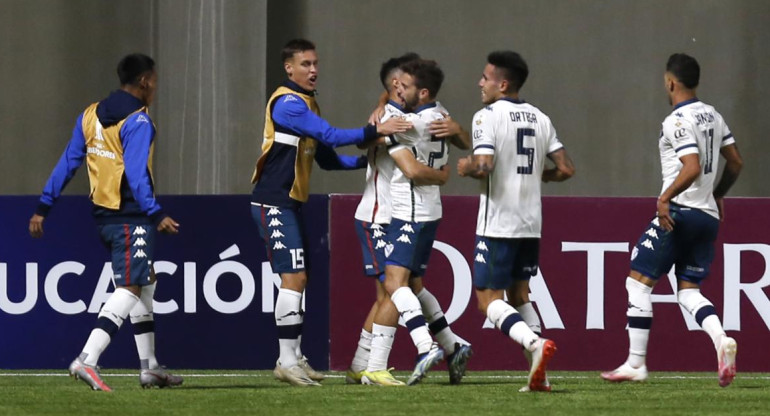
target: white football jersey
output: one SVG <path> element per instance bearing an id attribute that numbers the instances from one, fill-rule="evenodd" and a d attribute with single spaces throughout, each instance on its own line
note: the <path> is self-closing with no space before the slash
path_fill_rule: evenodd
<path id="1" fill-rule="evenodd" d="M 413 123 L 413 128 L 406 132 L 393 135 L 395 142 L 388 150 L 390 154 L 407 149 L 412 152 L 418 161 L 432 168 L 439 169 L 448 162 L 448 144 L 445 140 L 432 137 L 429 131 L 429 126 L 432 121 L 444 118 L 443 113 L 447 110 L 433 102 L 420 107 L 413 113 L 405 115 L 405 119 Z M 396 166 L 391 182 L 392 216 L 401 220 L 415 222 L 421 222 L 439 220 L 442 216 L 442 209 L 439 185 L 415 185 Z"/>
<path id="2" fill-rule="evenodd" d="M 701 173 L 687 189 L 671 200 L 677 204 L 702 210 L 719 219 L 718 209 L 713 194 L 720 157 L 720 148 L 735 143 L 733 136 L 721 115 L 711 106 L 696 99 L 692 99 L 678 104 L 673 111 L 663 122 L 659 143 L 663 183 L 661 194 L 672 184 L 683 166 L 678 158 L 690 154 L 698 154 L 701 168 Z"/>
<path id="3" fill-rule="evenodd" d="M 478 155 L 494 155 L 494 169 L 481 184 L 481 193 L 476 235 L 499 238 L 540 238 L 542 223 L 541 208 L 541 180 L 547 155 L 563 147 L 549 118 L 537 108 L 525 102 L 508 98 L 503 98 L 475 113 L 473 120 L 473 154 Z"/>
<path id="4" fill-rule="evenodd" d="M 385 145 L 369 147 L 367 154 L 368 163 L 366 175 L 366 184 L 362 197 L 355 214 L 356 220 L 380 224 L 389 224 L 391 219 L 391 197 L 390 184 L 393 174 L 395 163 L 389 155 Z M 385 112 L 381 120 L 382 123 L 393 117 L 400 117 L 404 115 L 403 108 L 389 100 L 385 107 Z"/>

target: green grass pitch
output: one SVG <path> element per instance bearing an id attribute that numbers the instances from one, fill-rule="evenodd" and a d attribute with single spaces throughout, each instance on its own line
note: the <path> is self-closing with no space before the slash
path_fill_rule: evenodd
<path id="1" fill-rule="evenodd" d="M 610 384 L 599 379 L 598 372 L 549 372 L 554 389 L 552 393 L 517 393 L 526 380 L 526 375 L 518 372 L 469 372 L 460 386 L 449 386 L 447 372 L 435 371 L 418 386 L 390 388 L 344 384 L 343 373 L 331 372 L 320 388 L 295 388 L 274 380 L 270 371 L 186 370 L 177 372 L 186 378 L 183 386 L 171 389 L 142 390 L 138 384 L 138 372 L 125 370 L 104 370 L 103 377 L 113 389 L 113 393 L 93 392 L 83 383 L 65 376 L 65 371 L 16 370 L 0 370 L 0 415 L 96 415 L 103 416 L 126 415 L 308 415 L 464 415 L 475 416 L 498 415 L 679 415 L 770 415 L 770 373 L 740 373 L 729 388 L 719 388 L 715 373 L 652 373 L 645 383 Z M 395 372 L 403 381 L 409 376 L 406 372 Z"/>

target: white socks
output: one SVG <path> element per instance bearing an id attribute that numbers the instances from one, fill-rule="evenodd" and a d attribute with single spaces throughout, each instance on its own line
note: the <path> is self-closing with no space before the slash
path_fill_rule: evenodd
<path id="1" fill-rule="evenodd" d="M 716 314 L 716 311 L 712 303 L 702 295 L 699 289 L 685 289 L 678 291 L 677 297 L 679 302 L 696 320 L 701 327 L 710 337 L 714 345 L 718 349 L 722 339 L 725 335 L 721 322 Z"/>
<path id="2" fill-rule="evenodd" d="M 142 288 L 139 300 L 131 310 L 129 316 L 134 329 L 134 336 L 138 354 L 140 361 L 140 368 L 145 369 L 153 369 L 159 367 L 155 354 L 155 332 L 153 310 L 153 300 L 157 282 Z"/>
<path id="3" fill-rule="evenodd" d="M 371 343 L 371 352 L 366 369 L 368 371 L 375 371 L 386 370 L 389 356 L 394 340 L 395 333 L 397 328 L 395 327 L 384 326 L 374 323 L 373 327 Z"/>
<path id="4" fill-rule="evenodd" d="M 404 286 L 399 288 L 391 295 L 391 299 L 399 312 L 410 332 L 413 342 L 417 348 L 419 354 L 427 353 L 430 349 L 432 344 L 432 339 L 425 321 L 420 303 L 418 299 L 409 287 Z"/>
<path id="5" fill-rule="evenodd" d="M 139 299 L 128 290 L 123 288 L 117 288 L 104 305 L 99 313 L 96 326 L 92 331 L 84 347 L 80 356 L 86 365 L 96 365 L 101 354 L 109 344 L 112 336 L 116 333 L 131 310 Z"/>
<path id="6" fill-rule="evenodd" d="M 279 361 L 282 368 L 290 368 L 297 365 L 297 350 L 299 346 L 299 339 L 301 335 L 303 320 L 302 311 L 300 310 L 302 293 L 284 288 L 280 288 L 277 298 L 275 308 L 275 317 L 279 341 L 279 351 L 280 349 Z"/>
<path id="7" fill-rule="evenodd" d="M 458 341 L 458 339 L 449 326 L 447 321 L 443 313 L 442 309 L 435 296 L 424 288 L 416 295 L 419 301 L 425 318 L 428 324 L 430 331 L 442 347 L 447 355 L 451 355 L 455 349 L 455 345 Z"/>
<path id="8" fill-rule="evenodd" d="M 509 304 L 501 299 L 497 299 L 489 304 L 487 308 L 487 316 L 490 321 L 505 334 L 528 350 L 533 352 L 537 345 L 539 338 L 522 319 L 520 314 Z"/>
<path id="9" fill-rule="evenodd" d="M 651 296 L 652 288 L 628 276 L 626 282 L 626 288 L 628 295 L 628 307 L 627 312 L 629 343 L 629 354 L 627 362 L 632 368 L 638 368 L 645 365 L 646 357 L 646 353 L 653 314 Z"/>
<path id="10" fill-rule="evenodd" d="M 354 372 L 358 372 L 366 370 L 370 357 L 372 345 L 373 334 L 362 328 L 356 351 L 352 362 L 350 368 Z"/>

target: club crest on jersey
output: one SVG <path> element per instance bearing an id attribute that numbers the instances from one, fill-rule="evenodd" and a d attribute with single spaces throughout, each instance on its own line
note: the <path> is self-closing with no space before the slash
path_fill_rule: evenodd
<path id="1" fill-rule="evenodd" d="M 404 224 L 400 229 L 400 231 L 407 232 L 414 234 L 414 231 L 411 225 L 411 224 L 406 223 L 408 224 Z"/>
<path id="2" fill-rule="evenodd" d="M 641 243 L 641 247 L 642 246 L 649 249 L 654 251 L 654 247 L 651 241 L 652 240 L 647 239 Z"/>
<path id="3" fill-rule="evenodd" d="M 484 256 L 480 253 L 478 253 L 475 258 L 475 262 L 482 263 L 486 264 L 486 261 Z"/>
<path id="4" fill-rule="evenodd" d="M 283 225 L 283 223 L 279 220 L 277 218 L 273 218 L 268 225 L 270 227 L 274 227 Z"/>
<path id="5" fill-rule="evenodd" d="M 412 244 L 410 238 L 405 234 L 401 234 L 397 239 L 396 241 L 408 244 Z"/>
<path id="6" fill-rule="evenodd" d="M 480 251 L 488 251 L 488 248 L 485 242 L 484 241 L 480 241 L 477 246 L 477 249 Z"/>

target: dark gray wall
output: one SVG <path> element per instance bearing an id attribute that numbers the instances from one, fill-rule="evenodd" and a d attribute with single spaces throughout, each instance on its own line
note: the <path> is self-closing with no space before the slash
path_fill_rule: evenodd
<path id="1" fill-rule="evenodd" d="M 703 67 L 699 97 L 717 107 L 731 126 L 746 161 L 744 173 L 731 195 L 768 196 L 762 178 L 770 176 L 770 167 L 762 162 L 770 147 L 763 133 L 770 130 L 769 103 L 759 95 L 769 90 L 770 56 L 769 2 L 761 0 L 524 1 L 398 0 L 251 1 L 245 0 L 163 0 L 105 2 L 88 0 L 0 0 L 0 41 L 2 45 L 0 115 L 0 194 L 37 194 L 67 141 L 75 118 L 83 108 L 117 86 L 114 68 L 121 55 L 136 51 L 150 53 L 159 63 L 160 89 L 152 113 L 159 130 L 155 166 L 159 193 L 249 193 L 249 179 L 261 140 L 266 96 L 284 76 L 278 53 L 285 40 L 303 35 L 317 43 L 321 64 L 319 99 L 325 119 L 342 128 L 363 125 L 381 90 L 377 77 L 381 61 L 410 50 L 440 61 L 447 78 L 438 98 L 467 129 L 473 113 L 481 107 L 477 84 L 488 51 L 514 48 L 528 60 L 532 74 L 521 95 L 550 115 L 578 170 L 576 178 L 564 184 L 546 185 L 545 194 L 618 196 L 655 195 L 661 184 L 656 142 L 661 121 L 670 112 L 662 87 L 662 74 L 668 54 L 682 51 L 696 56 Z M 317 170 L 312 178 L 313 193 L 361 192 L 364 172 L 331 173 Z M 450 194 L 472 194 L 477 190 L 472 182 L 454 176 L 443 192 Z M 84 170 L 70 185 L 69 193 L 87 193 Z"/>

